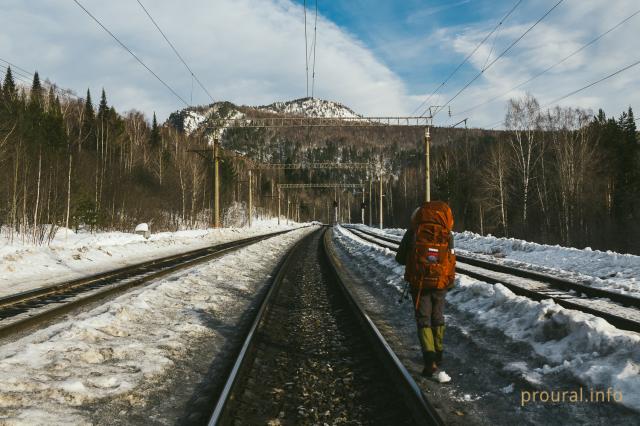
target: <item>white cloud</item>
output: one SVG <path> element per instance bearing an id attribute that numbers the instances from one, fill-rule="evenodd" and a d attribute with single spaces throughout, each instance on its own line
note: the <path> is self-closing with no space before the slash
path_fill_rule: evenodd
<path id="1" fill-rule="evenodd" d="M 145 0 L 144 4 L 216 100 L 228 100 L 242 104 L 262 104 L 305 96 L 304 43 L 303 10 L 290 0 L 238 0 L 200 1 Z M 89 86 L 95 99 L 101 88 L 105 87 L 109 100 L 118 110 L 143 109 L 149 116 L 154 109 L 162 119 L 183 105 L 71 1 L 5 0 L 0 26 L 6 34 L 0 37 L 0 56 L 28 69 L 38 69 L 43 76 L 82 95 Z M 342 102 L 365 114 L 403 114 L 409 105 L 405 84 L 356 38 L 320 16 L 318 24 L 316 82 L 316 96 Z M 95 0 L 80 0 L 83 4 L 186 100 L 190 100 L 192 79 L 134 0 L 117 0 L 106 2 Z M 195 83 L 193 95 L 193 104 L 207 104 L 210 100 Z"/>
<path id="2" fill-rule="evenodd" d="M 616 7 L 596 0 L 567 1 L 531 32 L 452 103 L 453 112 L 465 110 L 503 93 L 557 62 L 637 10 L 639 5 L 634 0 L 621 0 L 616 2 Z M 536 96 L 543 105 L 638 60 L 635 47 L 640 34 L 640 14 L 621 27 L 551 71 L 500 100 L 487 105 L 467 114 L 447 119 L 442 115 L 439 122 L 454 122 L 469 115 L 471 125 L 480 127 L 495 123 L 504 117 L 506 99 L 521 96 L 527 91 Z M 629 106 L 640 106 L 640 83 L 638 69 L 632 69 L 627 72 L 562 101 L 561 104 L 596 110 L 601 107 L 610 115 L 617 115 Z M 509 21 L 500 31 L 492 57 L 493 59 L 529 27 L 548 8 L 556 1 L 537 2 L 521 12 L 519 17 L 527 16 L 524 22 Z M 477 44 L 496 23 L 492 22 L 464 29 L 450 28 L 441 35 L 443 43 L 448 42 L 462 58 L 472 51 Z M 483 68 L 493 41 L 492 37 L 469 61 L 476 73 Z M 471 78 L 473 72 L 465 79 L 459 79 L 445 88 L 443 97 L 448 100 Z"/>

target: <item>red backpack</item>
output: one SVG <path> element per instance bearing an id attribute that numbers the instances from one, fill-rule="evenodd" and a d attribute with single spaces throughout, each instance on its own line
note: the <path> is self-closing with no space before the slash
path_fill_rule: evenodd
<path id="1" fill-rule="evenodd" d="M 455 256 L 451 242 L 452 238 L 453 218 L 451 210 L 447 204 L 441 201 L 431 201 L 423 204 L 412 216 L 411 228 L 415 234 L 415 241 L 408 254 L 405 272 L 405 278 L 412 286 L 420 291 L 424 289 L 445 289 L 452 286 L 455 275 Z"/>

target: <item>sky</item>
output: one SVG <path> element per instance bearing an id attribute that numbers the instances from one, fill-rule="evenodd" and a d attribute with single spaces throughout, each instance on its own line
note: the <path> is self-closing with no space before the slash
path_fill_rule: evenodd
<path id="1" fill-rule="evenodd" d="M 429 97 L 428 105 L 450 105 L 434 117 L 434 124 L 452 125 L 467 117 L 469 127 L 501 127 L 508 99 L 531 94 L 546 108 L 553 101 L 640 59 L 640 14 L 549 72 L 513 92 L 509 90 L 559 61 L 640 9 L 637 0 L 565 0 L 494 64 L 495 59 L 559 0 L 523 0 L 497 30 L 434 96 L 428 97 L 499 23 L 518 0 L 355 0 L 331 1 L 319 0 L 316 39 L 314 96 L 343 103 L 362 115 L 377 116 L 422 115 L 426 108 L 416 108 Z M 135 0 L 78 0 L 183 99 L 179 99 L 94 22 L 73 0 L 3 0 L 0 21 L 0 73 L 8 61 L 29 72 L 37 69 L 41 77 L 83 96 L 89 87 L 96 102 L 102 88 L 118 111 L 141 110 L 149 117 L 155 112 L 161 122 L 179 108 L 213 102 L 192 77 Z M 245 105 L 262 105 L 306 96 L 304 0 L 140 0 L 214 99 Z M 560 105 L 596 110 L 602 107 L 608 115 L 618 115 L 630 106 L 640 106 L 640 65 L 562 101 Z M 315 0 L 307 0 L 307 31 L 309 47 L 314 36 Z M 449 100 L 488 64 L 493 64 L 449 104 Z M 506 93 L 491 103 L 483 103 Z"/>

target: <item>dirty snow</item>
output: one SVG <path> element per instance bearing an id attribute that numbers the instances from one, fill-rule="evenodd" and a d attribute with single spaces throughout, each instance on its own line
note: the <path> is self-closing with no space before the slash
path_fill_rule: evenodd
<path id="1" fill-rule="evenodd" d="M 545 376 L 552 377 L 567 372 L 588 387 L 606 390 L 610 387 L 623 393 L 625 406 L 640 411 L 640 334 L 616 329 L 604 320 L 592 315 L 560 307 L 551 300 L 538 302 L 516 295 L 500 284 L 490 285 L 459 274 L 456 287 L 448 293 L 447 300 L 458 310 L 472 316 L 477 323 L 500 332 L 509 340 L 526 343 L 538 355 L 543 357 L 548 363 L 542 367 L 530 368 L 525 360 L 513 365 L 506 365 L 505 369 L 517 370 L 522 377 L 533 385 L 545 385 Z M 333 235 L 350 254 L 366 261 L 376 262 L 384 266 L 385 273 L 377 278 L 368 277 L 373 281 L 390 285 L 401 291 L 404 285 L 403 274 L 405 268 L 394 261 L 395 253 L 385 248 L 378 247 L 355 236 L 341 227 L 337 227 Z"/>
<path id="2" fill-rule="evenodd" d="M 81 407 L 107 397 L 132 395 L 131 391 L 143 383 L 157 380 L 174 365 L 175 360 L 188 356 L 191 341 L 204 336 L 211 339 L 222 338 L 205 321 L 204 314 L 222 315 L 231 305 L 239 303 L 237 292 L 253 288 L 257 283 L 264 283 L 278 260 L 295 241 L 318 228 L 308 227 L 260 242 L 207 263 L 169 276 L 145 287 L 125 294 L 103 305 L 80 314 L 70 316 L 65 320 L 0 347 L 0 423 L 59 424 L 81 424 L 87 422 Z M 130 404 L 139 404 L 144 402 L 131 400 Z"/>
<path id="3" fill-rule="evenodd" d="M 277 220 L 256 221 L 251 228 L 227 228 L 154 233 L 147 241 L 143 236 L 132 233 L 114 232 L 91 233 L 85 232 L 76 233 L 67 229 L 60 229 L 50 244 L 46 246 L 24 244 L 15 239 L 11 244 L 4 233 L 0 238 L 0 297 L 36 288 L 86 276 L 125 266 L 229 241 L 282 230 L 294 228 L 305 224 L 277 225 Z"/>

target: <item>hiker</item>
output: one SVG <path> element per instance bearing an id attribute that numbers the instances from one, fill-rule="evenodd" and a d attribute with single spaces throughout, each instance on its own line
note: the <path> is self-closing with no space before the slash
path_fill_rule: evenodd
<path id="1" fill-rule="evenodd" d="M 410 225 L 403 237 L 396 256 L 397 262 L 405 266 L 404 279 L 409 283 L 414 307 L 419 339 L 421 345 L 424 362 L 423 377 L 435 377 L 440 382 L 451 380 L 446 374 L 438 374 L 438 367 L 442 364 L 444 328 L 444 309 L 446 292 L 454 286 L 455 270 L 455 259 L 452 228 L 453 228 L 453 218 L 451 210 L 444 201 L 430 201 L 425 203 L 413 212 Z"/>

